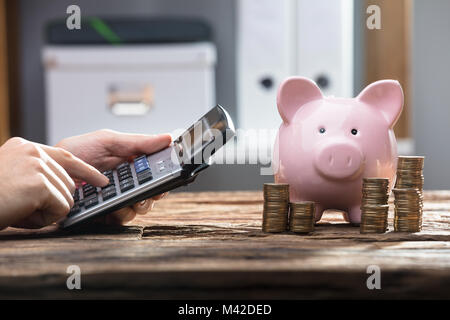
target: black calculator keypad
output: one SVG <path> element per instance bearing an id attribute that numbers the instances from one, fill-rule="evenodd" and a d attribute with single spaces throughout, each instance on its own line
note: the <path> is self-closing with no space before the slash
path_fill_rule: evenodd
<path id="1" fill-rule="evenodd" d="M 106 176 L 107 176 L 109 180 L 109 184 L 103 187 L 101 192 L 102 194 L 103 201 L 105 201 L 117 195 L 115 182 L 114 180 L 113 171 L 111 170 L 109 170 L 102 173 Z"/>
<path id="2" fill-rule="evenodd" d="M 131 165 L 127 162 L 120 164 L 117 168 L 117 172 L 119 175 L 125 172 L 127 172 L 131 171 L 130 166 Z"/>
<path id="3" fill-rule="evenodd" d="M 97 203 L 98 205 L 98 197 L 97 193 L 95 193 L 84 199 L 84 205 L 86 209 L 96 205 Z"/>
<path id="4" fill-rule="evenodd" d="M 76 190 L 73 196 L 75 204 L 71 209 L 68 215 L 69 217 L 81 212 L 82 208 L 88 209 L 98 204 L 99 202 L 99 196 L 101 193 L 101 200 L 106 201 L 117 196 L 118 194 L 116 183 L 113 170 L 109 170 L 102 173 L 109 179 L 109 184 L 101 188 L 99 192 L 98 192 L 96 187 L 86 183 L 82 185 L 82 187 Z M 116 169 L 120 192 L 125 192 L 134 188 L 135 186 L 135 182 L 130 163 L 126 162 L 119 165 Z M 137 181 L 140 185 L 153 179 L 152 172 L 146 156 L 143 155 L 134 159 L 134 168 Z"/>
<path id="5" fill-rule="evenodd" d="M 82 188 L 83 192 L 84 199 L 92 195 L 97 193 L 96 187 L 93 186 L 89 184 L 84 184 Z"/>
<path id="6" fill-rule="evenodd" d="M 111 170 L 109 170 L 102 173 L 109 179 L 109 183 L 106 187 L 110 186 L 111 185 L 115 184 L 113 175 L 113 171 Z"/>
<path id="7" fill-rule="evenodd" d="M 116 189 L 115 185 L 111 185 L 102 189 L 102 195 L 103 201 L 105 201 L 111 198 L 112 198 L 117 195 Z"/>
<path id="8" fill-rule="evenodd" d="M 118 176 L 119 182 L 121 182 L 129 179 L 133 180 L 133 176 L 132 176 L 131 172 L 132 171 L 128 172 L 122 174 Z"/>
<path id="9" fill-rule="evenodd" d="M 129 190 L 133 188 L 134 188 L 134 182 L 126 182 L 128 181 L 121 183 L 120 186 L 121 192 L 124 192 Z"/>
<path id="10" fill-rule="evenodd" d="M 119 185 L 121 192 L 125 192 L 135 187 L 134 183 L 130 165 L 129 163 L 122 163 L 117 169 L 119 184 Z"/>
<path id="11" fill-rule="evenodd" d="M 151 172 L 150 170 L 146 172 L 141 172 L 141 173 L 137 175 L 137 177 L 139 184 L 142 184 L 148 181 L 152 180 L 153 177 Z"/>

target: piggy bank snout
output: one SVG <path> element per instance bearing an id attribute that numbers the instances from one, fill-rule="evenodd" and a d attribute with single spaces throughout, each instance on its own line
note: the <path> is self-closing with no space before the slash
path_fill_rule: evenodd
<path id="1" fill-rule="evenodd" d="M 340 142 L 339 143 L 325 144 L 320 145 L 316 148 L 315 153 L 314 165 L 320 174 L 328 178 L 337 179 L 348 179 L 355 178 L 362 169 L 363 157 L 362 153 L 358 147 L 350 143 Z"/>

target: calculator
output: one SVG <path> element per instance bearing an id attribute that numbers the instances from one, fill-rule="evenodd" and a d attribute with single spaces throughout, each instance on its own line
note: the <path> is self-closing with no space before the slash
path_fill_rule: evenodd
<path id="1" fill-rule="evenodd" d="M 59 224 L 61 228 L 70 228 L 81 224 L 101 215 L 107 214 L 149 198 L 193 182 L 198 174 L 210 165 L 211 157 L 214 153 L 235 136 L 235 130 L 233 122 L 226 110 L 218 104 L 185 131 L 168 147 L 158 152 L 148 155 L 140 155 L 131 162 L 122 163 L 114 169 L 102 173 L 109 178 L 109 185 L 100 188 L 84 183 L 78 187 L 73 195 L 75 203 L 68 214 Z"/>

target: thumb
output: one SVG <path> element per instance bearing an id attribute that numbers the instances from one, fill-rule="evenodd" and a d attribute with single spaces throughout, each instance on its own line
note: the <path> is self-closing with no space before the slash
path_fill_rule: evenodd
<path id="1" fill-rule="evenodd" d="M 170 145 L 172 139 L 169 134 L 150 135 L 138 134 L 130 134 L 126 133 L 112 132 L 111 134 L 110 141 L 107 145 L 108 149 L 112 155 L 122 157 L 128 157 L 136 155 L 145 154 L 150 154 L 160 150 Z"/>

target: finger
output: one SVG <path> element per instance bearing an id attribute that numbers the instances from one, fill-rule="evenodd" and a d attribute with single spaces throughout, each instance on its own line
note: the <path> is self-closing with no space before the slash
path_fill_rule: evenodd
<path id="1" fill-rule="evenodd" d="M 126 207 L 118 210 L 108 215 L 106 215 L 106 220 L 104 221 L 108 224 L 115 224 L 115 225 L 119 224 L 123 224 L 134 219 L 136 215 L 136 213 L 132 208 L 128 207 Z"/>
<path id="2" fill-rule="evenodd" d="M 13 225 L 14 228 L 36 229 L 38 229 L 44 227 L 53 223 L 59 220 L 61 218 L 59 217 L 55 218 L 50 216 L 46 213 L 42 211 L 38 211 L 34 212 L 29 216 L 23 220 Z"/>
<path id="3" fill-rule="evenodd" d="M 76 185 L 75 182 L 69 175 L 64 168 L 60 165 L 44 151 L 43 151 L 42 155 L 43 159 L 47 165 L 52 171 L 61 181 L 66 186 L 70 193 L 70 196 L 74 194 Z"/>
<path id="4" fill-rule="evenodd" d="M 57 196 L 62 195 L 67 203 L 68 203 L 69 207 L 73 206 L 74 202 L 70 188 L 73 188 L 74 192 L 74 186 L 73 181 L 71 186 L 67 185 L 63 182 L 59 176 L 54 170 L 58 170 L 55 165 L 49 157 L 46 162 L 40 158 L 41 168 L 43 169 L 43 173 L 48 182 L 58 191 L 58 194 L 54 194 Z M 46 195 L 52 197 L 53 194 Z"/>
<path id="5" fill-rule="evenodd" d="M 147 213 L 153 208 L 154 204 L 154 200 L 150 199 L 148 199 L 143 201 L 142 201 L 132 206 L 133 210 L 139 215 L 143 215 Z"/>
<path id="6" fill-rule="evenodd" d="M 165 193 L 160 194 L 156 196 L 152 197 L 152 199 L 156 200 L 160 200 L 164 198 L 168 193 L 169 192 L 165 192 Z"/>
<path id="7" fill-rule="evenodd" d="M 40 145 L 45 152 L 65 169 L 70 176 L 74 178 L 79 179 L 95 186 L 104 186 L 109 183 L 109 179 L 92 166 L 86 163 L 69 152 L 62 149 L 43 145 Z"/>
<path id="8" fill-rule="evenodd" d="M 121 133 L 112 131 L 109 136 L 106 145 L 111 154 L 116 156 L 125 157 L 137 155 L 142 154 L 150 154 L 160 150 L 170 145 L 172 139 L 169 134 L 152 135 L 134 134 Z"/>
<path id="9" fill-rule="evenodd" d="M 64 196 L 54 184 L 48 179 L 44 179 L 44 186 L 42 194 L 44 198 L 42 206 L 39 210 L 32 214 L 32 218 L 31 221 L 38 225 L 44 226 L 52 223 L 58 220 L 66 215 L 69 211 L 71 206 L 70 205 Z M 44 177 L 47 178 L 48 176 Z"/>

